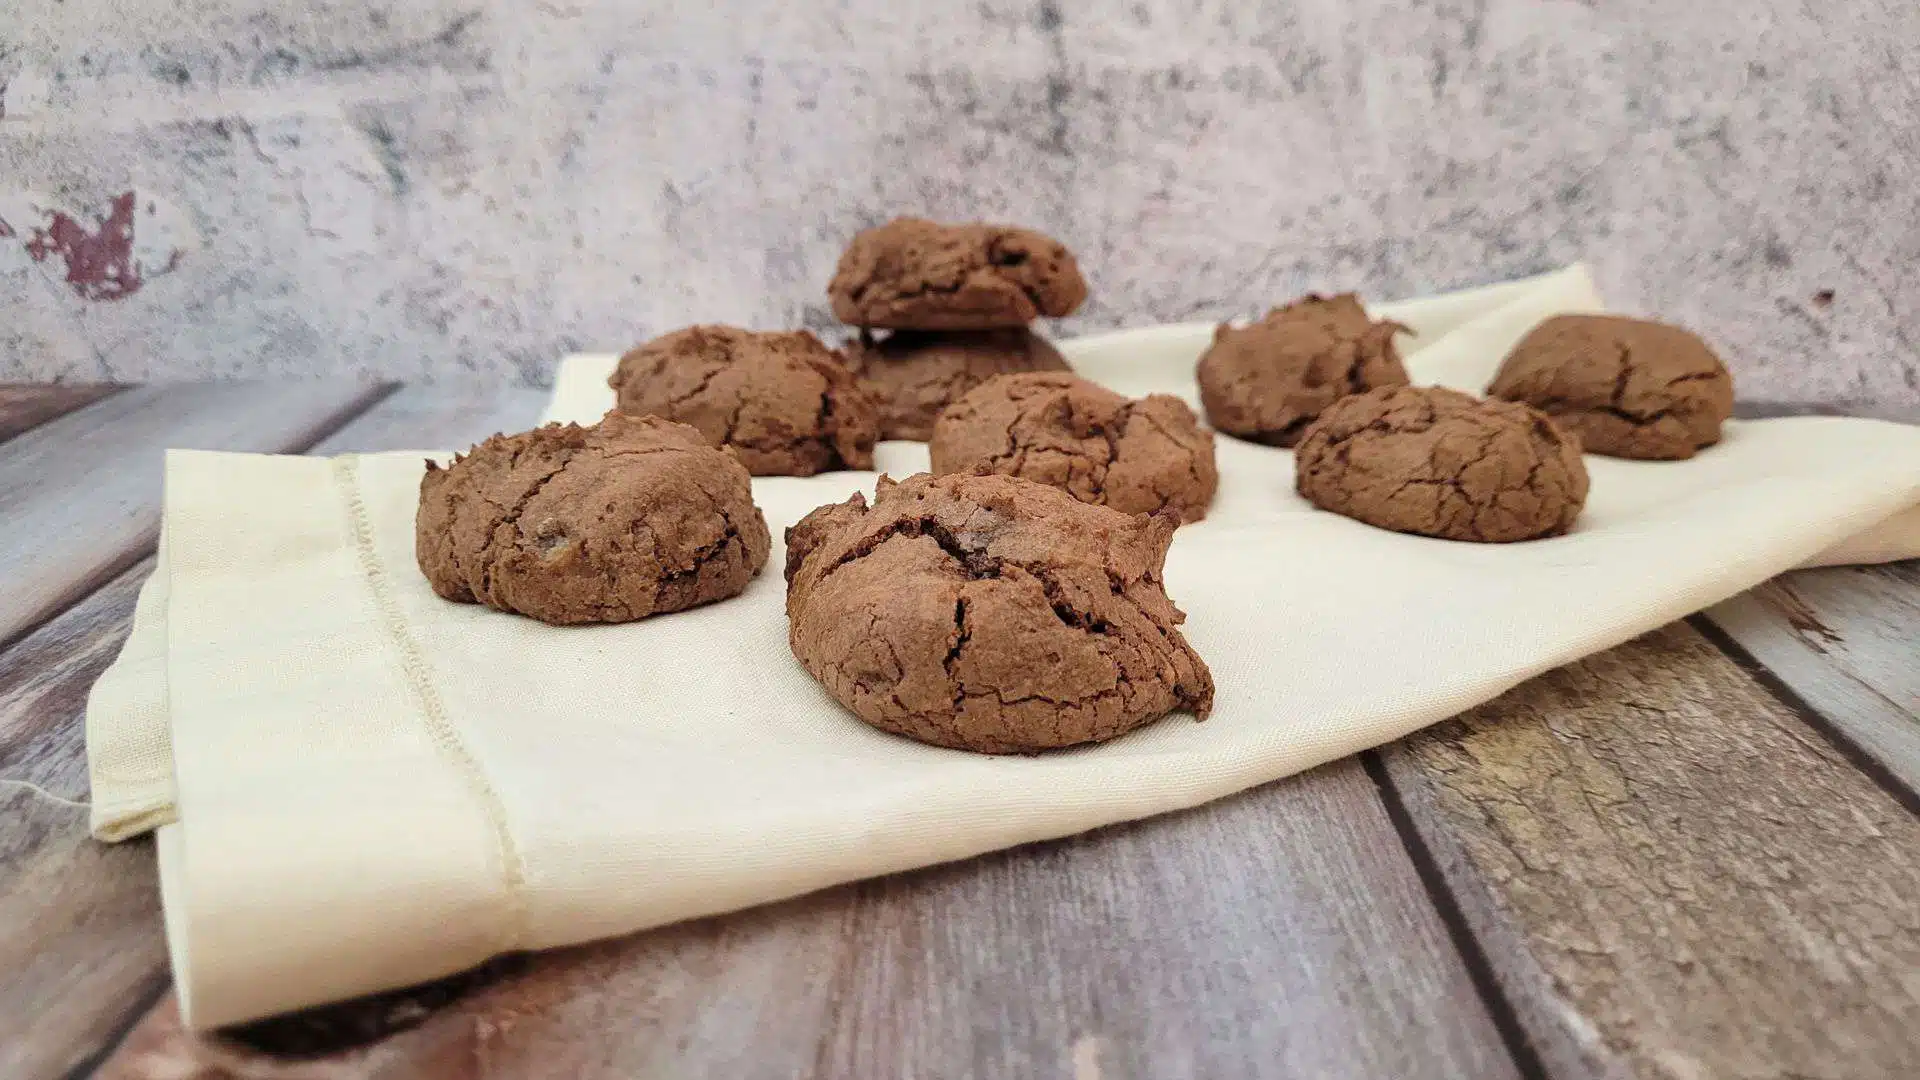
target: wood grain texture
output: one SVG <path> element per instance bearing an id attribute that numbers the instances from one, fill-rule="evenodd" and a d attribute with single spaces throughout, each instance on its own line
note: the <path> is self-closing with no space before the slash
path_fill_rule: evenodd
<path id="1" fill-rule="evenodd" d="M 1920 560 L 1878 566 L 1827 568 L 1786 574 L 1706 611 L 1703 617 L 1822 716 L 1844 738 L 1881 767 L 1909 793 L 1920 799 Z"/>
<path id="2" fill-rule="evenodd" d="M 1920 1044 L 1920 822 L 1691 627 L 1677 623 L 1606 653 L 1537 678 L 1482 708 L 1381 751 L 1393 787 L 1551 1076 L 1696 1078 L 1910 1077 Z"/>
<path id="3" fill-rule="evenodd" d="M 0 384 L 0 443 L 5 441 L 40 424 L 111 394 L 121 388 L 108 384 L 76 385 L 34 385 Z"/>
<path id="4" fill-rule="evenodd" d="M 1811 402 L 1799 401 L 1760 401 L 1740 400 L 1735 403 L 1734 416 L 1743 419 L 1762 419 L 1799 416 L 1840 416 L 1882 420 L 1910 424 L 1920 424 L 1920 404 L 1866 401 Z"/>
<path id="5" fill-rule="evenodd" d="M 167 983 L 151 842 L 143 840 L 109 847 L 90 840 L 85 807 L 66 806 L 20 786 L 23 780 L 66 800 L 84 799 L 86 786 L 82 725 L 87 691 L 124 642 L 138 590 L 153 567 L 148 557 L 0 653 L 0 1075 L 12 1079 L 62 1076 L 112 1043 Z M 312 448 L 320 453 L 462 446 L 501 428 L 512 431 L 532 424 L 544 395 L 520 389 L 459 393 L 406 388 Z M 0 547 L 12 540 L 14 524 L 9 520 Z M 69 496 L 79 501 L 94 497 L 83 491 Z"/>
<path id="6" fill-rule="evenodd" d="M 116 846 L 97 844 L 88 836 L 88 810 L 55 800 L 85 800 L 87 785 L 80 722 L 88 689 L 117 653 L 126 635 L 135 598 L 153 563 L 147 558 L 0 655 L 0 1077 L 62 1076 L 120 1030 L 129 1012 L 152 1000 L 167 982 L 152 845 L 147 839 Z M 48 798 L 22 785 L 23 780 L 53 794 Z"/>
<path id="7" fill-rule="evenodd" d="M 387 392 L 387 388 L 355 383 L 230 383 L 128 390 L 46 424 L 0 446 L 0 504 L 7 507 L 6 528 L 0 532 L 0 645 L 6 644 L 122 570 L 154 542 L 159 521 L 164 450 L 182 448 L 281 452 L 303 450 Z"/>
<path id="8" fill-rule="evenodd" d="M 412 1030 L 324 1059 L 327 1078 L 434 1076 L 597 1078 L 668 1076 L 892 1078 L 906 1076 L 1123 1077 L 1469 1076 L 1491 1080 L 1517 1076 L 1364 771 L 1348 760 L 1202 808 L 939 868 L 838 888 L 811 897 L 584 948 L 530 956 L 527 971 L 451 1005 Z M 196 1039 L 182 1032 L 170 1002 L 131 1036 L 101 1075 L 146 1080 L 175 1076 L 296 1077 L 317 1065 L 251 1051 L 232 1039 Z"/>

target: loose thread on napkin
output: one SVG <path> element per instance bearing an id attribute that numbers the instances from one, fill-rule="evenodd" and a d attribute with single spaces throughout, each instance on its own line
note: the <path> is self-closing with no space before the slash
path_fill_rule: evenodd
<path id="1" fill-rule="evenodd" d="M 524 861 L 508 825 L 505 808 L 478 761 L 450 721 L 424 656 L 411 634 L 389 578 L 374 547 L 372 526 L 360 488 L 357 455 L 342 455 L 332 459 L 332 468 L 342 494 L 358 558 L 388 635 L 400 657 L 402 668 L 430 736 L 469 782 L 483 808 L 498 845 L 508 905 L 508 939 L 498 946 L 503 951 L 521 946 L 527 914 Z"/>
<path id="2" fill-rule="evenodd" d="M 59 795 L 30 781 L 0 777 L 0 789 L 15 788 L 24 789 L 58 805 L 71 808 L 90 809 L 92 804 L 86 801 L 72 800 Z"/>

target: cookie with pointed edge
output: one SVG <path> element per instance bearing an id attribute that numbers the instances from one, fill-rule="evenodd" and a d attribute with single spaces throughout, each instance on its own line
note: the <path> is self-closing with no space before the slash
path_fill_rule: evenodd
<path id="1" fill-rule="evenodd" d="M 897 483 L 882 477 L 871 506 L 863 495 L 816 509 L 787 531 L 787 604 L 792 652 L 838 702 L 875 728 L 940 746 L 990 753 L 1034 752 L 1112 739 L 1179 710 L 1206 717 L 1215 696 L 1211 673 L 1177 628 L 1185 617 L 1165 594 L 1160 572 L 1177 523 L 1172 514 L 1132 516 L 1085 503 L 1049 486 L 998 474 L 917 475 Z"/>

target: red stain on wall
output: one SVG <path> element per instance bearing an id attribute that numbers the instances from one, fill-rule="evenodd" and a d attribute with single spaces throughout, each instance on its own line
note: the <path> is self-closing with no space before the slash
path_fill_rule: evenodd
<path id="1" fill-rule="evenodd" d="M 119 300 L 139 290 L 142 282 L 133 254 L 133 230 L 136 195 L 129 191 L 113 198 L 108 216 L 93 230 L 63 212 L 52 212 L 45 226 L 34 230 L 25 247 L 34 260 L 40 263 L 53 256 L 60 256 L 66 263 L 66 282 L 84 298 L 95 300 Z"/>

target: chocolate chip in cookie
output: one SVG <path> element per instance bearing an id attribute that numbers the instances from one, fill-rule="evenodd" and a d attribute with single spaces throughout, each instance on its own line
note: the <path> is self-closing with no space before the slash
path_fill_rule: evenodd
<path id="1" fill-rule="evenodd" d="M 998 375 L 1031 371 L 1069 371 L 1067 361 L 1049 341 L 1023 328 L 978 331 L 895 331 L 879 339 L 866 332 L 844 348 L 847 364 L 859 384 L 879 403 L 881 438 L 928 441 L 941 410 L 982 383 Z"/>
<path id="2" fill-rule="evenodd" d="M 1305 429 L 1326 407 L 1343 397 L 1383 386 L 1404 386 L 1410 381 L 1392 339 L 1406 328 L 1392 322 L 1372 320 L 1353 293 L 1331 296 L 1311 295 L 1271 311 L 1265 318 L 1241 328 L 1221 323 L 1198 365 L 1197 377 L 1208 422 L 1216 429 L 1248 440 L 1284 447 L 1295 445 Z"/>
<path id="3" fill-rule="evenodd" d="M 871 468 L 878 431 L 878 409 L 833 352 L 809 332 L 756 332 L 723 326 L 704 325 L 682 329 L 647 342 L 622 356 L 609 382 L 616 392 L 618 410 L 635 415 L 655 415 L 694 426 L 714 445 L 732 447 L 752 475 L 810 476 L 824 471 Z"/>
<path id="4" fill-rule="evenodd" d="M 871 507 L 863 496 L 816 509 L 787 531 L 789 640 L 796 656 L 836 700 L 872 726 L 932 744 L 989 753 L 1031 752 L 1112 739 L 1179 709 L 1206 716 L 1215 694 L 1211 673 L 1176 628 L 1185 619 L 1164 592 L 1160 573 L 1176 524 L 1172 515 L 1132 516 L 1078 501 L 1054 488 L 1005 475 L 917 475 L 897 484 L 883 477 Z"/>
<path id="5" fill-rule="evenodd" d="M 851 325 L 873 328 L 941 330 L 1023 327 L 1039 316 L 1058 317 L 1072 313 L 1084 300 L 1088 291 L 1073 255 L 1061 243 L 1033 230 L 977 223 L 949 225 L 904 216 L 856 235 L 842 256 L 828 290 L 835 317 Z"/>
<path id="6" fill-rule="evenodd" d="M 1294 454 L 1298 493 L 1319 507 L 1384 529 L 1464 541 L 1512 542 L 1562 534 L 1571 526 L 1587 498 L 1588 478 L 1577 441 L 1545 415 L 1523 404 L 1481 399 L 1443 388 L 1388 387 L 1345 398 L 1328 407 L 1305 433 Z"/>
<path id="7" fill-rule="evenodd" d="M 653 417 L 610 415 L 593 427 L 553 424 L 520 434 L 492 436 L 443 468 L 430 462 L 421 483 L 416 529 L 416 561 L 436 593 L 446 599 L 515 612 L 552 624 L 624 622 L 720 600 L 740 593 L 768 559 L 771 535 L 752 497 L 750 476 L 730 452 L 712 448 L 694 428 Z"/>
<path id="8" fill-rule="evenodd" d="M 1718 355 L 1697 335 L 1678 327 L 1645 320 L 1605 315 L 1562 315 L 1547 320 L 1530 332 L 1508 355 L 1487 391 L 1490 396 L 1526 403 L 1546 412 L 1579 437 L 1584 451 L 1617 457 L 1647 459 L 1685 459 L 1720 440 L 1722 424 L 1732 415 L 1734 397 L 1731 377 Z"/>
<path id="9" fill-rule="evenodd" d="M 963 472 L 979 468 L 1053 485 L 1086 502 L 1108 506 L 1125 513 L 1174 512 L 1187 522 L 1202 519 L 1218 485 L 1213 433 L 1200 426 L 1190 406 L 1175 397 L 1159 394 L 1132 400 L 1069 373 L 1031 373 L 994 377 L 942 412 L 929 447 L 935 474 Z"/>

